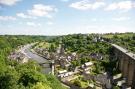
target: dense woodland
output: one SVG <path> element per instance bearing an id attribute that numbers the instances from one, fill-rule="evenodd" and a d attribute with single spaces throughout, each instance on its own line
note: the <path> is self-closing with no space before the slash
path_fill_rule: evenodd
<path id="1" fill-rule="evenodd" d="M 30 43 L 44 41 L 49 39 L 47 37 L 35 36 L 0 36 L 0 89 L 64 89 L 64 88 L 61 84 L 55 77 L 51 75 L 43 74 L 40 72 L 41 68 L 40 67 L 37 63 L 33 61 L 29 61 L 28 63 L 21 64 L 15 61 L 10 61 L 8 60 L 8 56 L 10 53 L 11 52 L 18 48 L 20 45 L 24 45 Z"/>

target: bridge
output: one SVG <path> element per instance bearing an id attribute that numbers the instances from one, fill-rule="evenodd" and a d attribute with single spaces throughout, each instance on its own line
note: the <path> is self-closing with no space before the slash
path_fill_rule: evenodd
<path id="1" fill-rule="evenodd" d="M 40 66 L 48 68 L 52 68 L 51 67 L 53 63 L 50 59 L 49 61 L 45 62 L 43 62 L 39 63 Z"/>
<path id="2" fill-rule="evenodd" d="M 46 62 L 43 62 L 39 63 L 39 65 L 45 68 L 51 68 L 51 72 L 54 76 L 54 63 L 55 65 L 54 60 L 50 60 Z"/>
<path id="3" fill-rule="evenodd" d="M 115 44 L 111 44 L 113 48 L 114 57 L 117 59 L 118 59 L 118 67 L 119 69 L 122 73 L 123 78 L 127 79 L 126 80 L 126 84 L 127 86 L 131 86 L 133 88 L 131 89 L 135 89 L 135 54 L 134 54 L 131 52 L 130 52 L 127 50 Z"/>

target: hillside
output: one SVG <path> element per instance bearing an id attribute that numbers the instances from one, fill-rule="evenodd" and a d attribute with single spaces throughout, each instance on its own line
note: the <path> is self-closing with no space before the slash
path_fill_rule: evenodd
<path id="1" fill-rule="evenodd" d="M 46 37 L 34 36 L 0 36 L 0 89 L 64 89 L 64 88 L 61 84 L 53 75 L 49 74 L 43 74 L 40 72 L 41 68 L 37 63 L 33 61 L 29 61 L 28 63 L 18 63 L 18 62 L 13 60 L 9 60 L 8 57 L 9 54 L 17 49 L 18 49 L 19 46 L 39 41 L 43 41 L 46 40 Z"/>

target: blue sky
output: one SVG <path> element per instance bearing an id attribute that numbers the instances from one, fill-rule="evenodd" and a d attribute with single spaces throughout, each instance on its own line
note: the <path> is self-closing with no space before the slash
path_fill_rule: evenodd
<path id="1" fill-rule="evenodd" d="M 65 34 L 82 33 L 98 33 L 119 32 L 135 32 L 135 1 L 133 0 L 0 0 L 0 34 L 12 34 L 12 35 L 16 34 L 37 35 L 61 35 Z"/>

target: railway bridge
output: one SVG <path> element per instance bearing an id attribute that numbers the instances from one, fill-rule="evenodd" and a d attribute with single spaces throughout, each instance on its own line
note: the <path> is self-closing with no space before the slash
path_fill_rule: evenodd
<path id="1" fill-rule="evenodd" d="M 115 44 L 111 44 L 113 48 L 114 57 L 117 59 L 118 59 L 118 67 L 122 74 L 123 78 L 125 78 L 126 82 L 126 86 L 127 85 L 132 87 L 132 89 L 135 89 L 135 54 L 134 54 L 131 52 Z"/>

